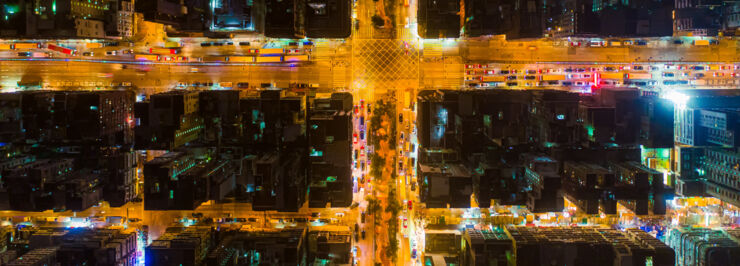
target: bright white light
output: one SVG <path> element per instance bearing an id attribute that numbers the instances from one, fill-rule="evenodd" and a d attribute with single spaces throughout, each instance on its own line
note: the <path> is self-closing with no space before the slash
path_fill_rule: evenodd
<path id="1" fill-rule="evenodd" d="M 680 106 L 682 106 L 686 104 L 690 98 L 690 97 L 684 94 L 674 91 L 668 91 L 661 96 L 666 99 L 667 99 Z"/>

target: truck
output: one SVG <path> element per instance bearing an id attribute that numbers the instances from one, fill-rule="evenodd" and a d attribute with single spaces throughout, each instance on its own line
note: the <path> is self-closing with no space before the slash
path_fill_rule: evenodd
<path id="1" fill-rule="evenodd" d="M 101 48 L 103 47 L 103 43 L 97 42 L 87 42 L 89 43 L 85 43 L 85 48 L 88 49 L 92 49 Z"/>
<path id="2" fill-rule="evenodd" d="M 50 43 L 48 44 L 47 45 L 47 49 L 65 54 L 70 55 L 74 55 L 76 54 L 76 50 L 74 49 L 64 47 L 54 44 Z"/>
<path id="3" fill-rule="evenodd" d="M 284 54 L 284 49 L 282 48 L 263 48 L 259 50 L 259 54 L 264 55 Z"/>
<path id="4" fill-rule="evenodd" d="M 179 48 L 180 46 L 181 45 L 177 42 L 173 42 L 169 41 L 167 42 L 166 42 L 164 47 L 167 48 Z"/>
<path id="5" fill-rule="evenodd" d="M 152 54 L 170 55 L 179 54 L 180 50 L 179 48 L 168 48 L 154 47 L 149 49 L 149 53 Z"/>
<path id="6" fill-rule="evenodd" d="M 219 85 L 220 87 L 225 88 L 231 88 L 233 87 L 233 83 L 231 82 L 220 82 Z"/>
<path id="7" fill-rule="evenodd" d="M 565 80 L 565 75 L 560 75 L 546 74 L 540 76 L 540 81 L 560 81 Z"/>
<path id="8" fill-rule="evenodd" d="M 624 73 L 601 73 L 600 76 L 601 79 L 607 79 L 620 80 L 624 79 Z"/>
<path id="9" fill-rule="evenodd" d="M 159 61 L 160 57 L 159 55 L 153 54 L 136 54 L 135 56 L 135 60 L 138 61 Z"/>
<path id="10" fill-rule="evenodd" d="M 31 55 L 31 57 L 36 58 L 46 58 L 50 57 L 50 53 L 42 52 L 32 52 Z"/>
<path id="11" fill-rule="evenodd" d="M 709 40 L 696 40 L 692 43 L 696 46 L 708 46 L 710 44 Z"/>
<path id="12" fill-rule="evenodd" d="M 254 62 L 254 57 L 250 56 L 229 56 L 228 61 L 231 62 L 250 62 L 248 63 Z"/>
<path id="13" fill-rule="evenodd" d="M 203 59 L 204 62 L 227 62 L 229 61 L 229 57 L 221 56 L 208 56 Z"/>
<path id="14" fill-rule="evenodd" d="M 15 43 L 15 49 L 36 49 L 41 47 L 40 43 Z"/>
<path id="15" fill-rule="evenodd" d="M 255 58 L 255 62 L 260 63 L 265 63 L 280 62 L 282 61 L 282 57 L 278 56 L 259 56 Z"/>
<path id="16" fill-rule="evenodd" d="M 483 76 L 482 78 L 481 76 L 481 81 L 484 82 L 504 82 L 506 78 L 505 76 Z"/>
<path id="17" fill-rule="evenodd" d="M 627 74 L 627 79 L 634 80 L 648 80 L 652 79 L 652 74 L 650 73 L 641 72 L 639 73 L 631 73 Z"/>
<path id="18" fill-rule="evenodd" d="M 309 56 L 307 55 L 293 55 L 289 56 L 285 56 L 284 59 L 285 62 L 298 62 L 309 61 Z"/>

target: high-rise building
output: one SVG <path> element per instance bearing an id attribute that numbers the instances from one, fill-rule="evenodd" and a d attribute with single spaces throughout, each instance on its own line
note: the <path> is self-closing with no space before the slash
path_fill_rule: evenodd
<path id="1" fill-rule="evenodd" d="M 418 34 L 423 38 L 458 38 L 460 34 L 461 19 L 459 14 L 460 10 L 460 2 L 449 0 L 434 1 L 428 0 L 423 0 L 418 2 L 417 16 L 419 25 L 418 30 Z"/>
<path id="2" fill-rule="evenodd" d="M 333 207 L 346 207 L 352 205 L 352 188 L 353 184 L 352 173 L 352 160 L 351 156 L 352 150 L 352 96 L 347 93 L 334 93 L 328 98 L 315 98 L 313 108 L 310 113 L 308 135 L 310 169 L 309 174 L 310 189 L 309 200 L 309 206 L 316 207 L 325 207 L 328 202 Z"/>
<path id="3" fill-rule="evenodd" d="M 204 122 L 199 112 L 199 92 L 195 91 L 170 91 L 151 95 L 149 102 L 137 103 L 136 112 L 138 121 L 136 129 L 136 145 L 137 149 L 155 149 L 170 150 L 182 146 L 187 143 L 199 139 L 204 128 Z"/>
<path id="4" fill-rule="evenodd" d="M 465 35 L 474 37 L 488 35 L 506 35 L 506 39 L 531 38 L 537 38 L 542 37 L 544 22 L 544 13 L 543 2 L 538 0 L 519 0 L 511 1 L 489 0 L 469 0 L 465 2 L 465 18 L 464 29 Z"/>
<path id="5" fill-rule="evenodd" d="M 105 25 L 106 29 L 106 37 L 111 38 L 120 38 L 127 39 L 133 37 L 134 31 L 134 6 L 133 1 L 125 0 L 109 0 L 109 16 L 106 17 Z"/>
<path id="6" fill-rule="evenodd" d="M 683 35 L 704 36 L 716 36 L 722 25 L 722 8 L 723 1 L 715 0 L 675 0 L 675 4 L 674 8 L 675 16 L 673 20 L 673 30 L 676 34 Z"/>
<path id="7" fill-rule="evenodd" d="M 313 38 L 349 38 L 352 28 L 352 1 L 348 0 L 307 0 L 305 10 L 305 20 L 306 36 Z"/>
<path id="8" fill-rule="evenodd" d="M 37 38 L 42 37 L 77 38 L 106 38 L 104 22 L 109 10 L 109 0 L 86 1 L 80 0 L 50 0 L 36 1 L 14 0 L 3 2 L 0 15 L 7 18 L 0 23 L 0 36 L 7 37 Z"/>

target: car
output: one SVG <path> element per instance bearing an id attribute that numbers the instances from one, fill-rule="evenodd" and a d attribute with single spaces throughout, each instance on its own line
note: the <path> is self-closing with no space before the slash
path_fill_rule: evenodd
<path id="1" fill-rule="evenodd" d="M 209 81 L 210 82 L 205 82 L 204 81 L 203 86 L 209 86 L 209 87 L 214 85 L 214 83 Z"/>
<path id="2" fill-rule="evenodd" d="M 646 46 L 648 44 L 647 41 L 643 40 L 637 40 L 636 42 L 635 40 L 635 45 L 642 46 Z"/>
<path id="3" fill-rule="evenodd" d="M 113 50 L 115 51 L 107 51 L 104 53 L 108 56 L 113 56 L 117 55 L 117 51 Z"/>
<path id="4" fill-rule="evenodd" d="M 366 237 L 366 231 L 363 229 L 361 232 L 361 238 L 364 240 Z"/>
<path id="5" fill-rule="evenodd" d="M 17 55 L 21 57 L 29 57 L 33 54 L 30 52 L 18 52 Z"/>
<path id="6" fill-rule="evenodd" d="M 577 67 L 576 72 L 581 73 L 586 71 L 586 69 L 584 68 L 578 68 Z"/>
<path id="7" fill-rule="evenodd" d="M 604 42 L 602 41 L 592 41 L 590 42 L 589 43 L 589 47 L 600 47 L 604 46 Z"/>
<path id="8" fill-rule="evenodd" d="M 411 255 L 411 259 L 416 259 L 417 257 L 417 249 L 415 248 L 413 249 L 412 250 Z"/>
<path id="9" fill-rule="evenodd" d="M 506 79 L 509 80 L 516 80 L 517 78 L 517 76 L 513 75 L 509 76 L 507 76 Z"/>
<path id="10" fill-rule="evenodd" d="M 242 41 L 244 42 L 238 42 L 238 45 L 241 46 L 250 46 L 250 42 L 246 41 Z"/>
<path id="11" fill-rule="evenodd" d="M 557 85 L 560 83 L 557 81 L 547 81 L 547 85 Z"/>
<path id="12" fill-rule="evenodd" d="M 705 67 L 703 66 L 692 66 L 691 69 L 695 71 L 701 71 L 705 70 Z"/>
<path id="13" fill-rule="evenodd" d="M 203 42 L 199 45 L 201 45 L 201 47 L 208 47 L 212 45 L 212 43 L 210 42 Z"/>
<path id="14" fill-rule="evenodd" d="M 644 70 L 644 67 L 639 65 L 635 65 L 637 66 L 633 66 L 632 69 L 635 70 Z"/>
<path id="15" fill-rule="evenodd" d="M 563 81 L 562 84 L 564 86 L 572 86 L 573 84 L 573 82 L 567 81 Z"/>
<path id="16" fill-rule="evenodd" d="M 516 86 L 519 84 L 516 82 L 507 82 L 506 85 L 509 86 Z"/>
<path id="17" fill-rule="evenodd" d="M 121 86 L 132 86 L 132 83 L 130 82 L 121 82 Z"/>
<path id="18" fill-rule="evenodd" d="M 604 71 L 616 71 L 616 68 L 614 67 L 604 67 Z"/>
<path id="19" fill-rule="evenodd" d="M 364 211 L 362 212 L 361 213 L 361 223 L 365 223 L 366 219 L 366 215 Z"/>
<path id="20" fill-rule="evenodd" d="M 413 181 L 411 184 L 411 191 L 415 191 L 416 187 L 416 185 Z"/>
<path id="21" fill-rule="evenodd" d="M 234 45 L 234 43 L 230 41 L 225 43 L 227 44 L 225 45 L 232 46 Z"/>
<path id="22" fill-rule="evenodd" d="M 585 83 L 581 81 L 578 81 L 574 83 L 576 84 L 574 85 L 579 86 L 585 86 Z"/>
<path id="23" fill-rule="evenodd" d="M 403 227 L 404 229 L 408 228 L 408 220 L 409 219 L 405 218 L 403 220 Z"/>
<path id="24" fill-rule="evenodd" d="M 510 73 L 510 71 L 508 70 L 501 70 L 499 73 L 499 74 L 504 75 L 506 75 Z"/>
<path id="25" fill-rule="evenodd" d="M 213 42 L 212 45 L 215 46 L 223 46 L 224 44 L 225 43 L 217 42 Z"/>
<path id="26" fill-rule="evenodd" d="M 412 210 L 413 205 L 413 201 L 411 200 L 409 200 L 408 203 L 408 209 L 411 210 Z"/>
<path id="27" fill-rule="evenodd" d="M 357 232 L 361 231 L 359 229 L 359 224 L 355 223 L 354 227 L 354 231 Z"/>
<path id="28" fill-rule="evenodd" d="M 187 82 L 178 82 L 178 86 L 181 87 L 186 87 L 188 85 Z"/>
<path id="29" fill-rule="evenodd" d="M 240 88 L 247 88 L 249 87 L 249 83 L 245 82 L 239 82 L 238 84 L 237 82 L 237 87 Z"/>
<path id="30" fill-rule="evenodd" d="M 357 133 L 353 133 L 353 143 L 356 144 L 358 143 L 358 135 Z"/>
<path id="31" fill-rule="evenodd" d="M 365 136 L 364 130 L 361 130 L 360 133 L 360 140 L 364 140 L 364 134 Z"/>
<path id="32" fill-rule="evenodd" d="M 403 114 L 401 114 L 403 113 L 399 114 L 399 123 L 403 123 Z"/>
<path id="33" fill-rule="evenodd" d="M 680 45 L 683 44 L 683 41 L 679 39 L 676 39 L 671 42 L 676 45 Z"/>
<path id="34" fill-rule="evenodd" d="M 569 73 L 573 72 L 574 70 L 571 68 L 566 68 L 564 71 L 564 72 Z"/>
<path id="35" fill-rule="evenodd" d="M 536 78 L 536 76 L 532 75 L 528 76 L 525 76 L 524 79 L 527 80 L 535 80 Z"/>
<path id="36" fill-rule="evenodd" d="M 525 73 L 528 74 L 535 74 L 538 72 L 535 70 L 526 70 Z"/>
<path id="37" fill-rule="evenodd" d="M 94 53 L 92 52 L 85 52 L 81 55 L 85 56 L 89 56 L 90 57 L 94 55 Z"/>

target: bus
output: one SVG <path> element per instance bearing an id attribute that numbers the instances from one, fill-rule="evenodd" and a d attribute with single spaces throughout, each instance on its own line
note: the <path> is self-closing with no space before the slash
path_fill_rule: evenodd
<path id="1" fill-rule="evenodd" d="M 154 47 L 149 49 L 149 53 L 152 54 L 170 55 L 179 54 L 180 50 L 179 48 L 164 48 Z"/>
<path id="2" fill-rule="evenodd" d="M 40 43 L 15 43 L 15 49 L 36 49 L 41 47 Z"/>
<path id="3" fill-rule="evenodd" d="M 696 40 L 692 43 L 696 46 L 708 46 L 710 44 L 709 40 Z"/>
<path id="4" fill-rule="evenodd" d="M 307 55 L 294 55 L 290 56 L 285 56 L 284 59 L 285 62 L 296 62 L 309 61 L 309 56 Z"/>
<path id="5" fill-rule="evenodd" d="M 280 62 L 282 61 L 282 57 L 278 56 L 259 56 L 255 58 L 255 62 L 260 63 L 267 63 L 276 62 Z"/>
<path id="6" fill-rule="evenodd" d="M 484 82 L 503 82 L 507 79 L 506 78 L 505 76 L 483 76 L 482 78 L 481 76 L 481 81 Z"/>
<path id="7" fill-rule="evenodd" d="M 18 87 L 42 87 L 42 85 L 43 85 L 41 81 L 18 81 L 17 83 Z"/>
<path id="8" fill-rule="evenodd" d="M 85 48 L 88 49 L 102 48 L 103 47 L 103 43 L 97 42 L 88 42 L 90 43 L 85 43 Z"/>
<path id="9" fill-rule="evenodd" d="M 282 54 L 284 53 L 284 49 L 282 48 L 263 48 L 263 49 L 258 50 L 259 54 L 265 55 L 278 54 Z"/>
<path id="10" fill-rule="evenodd" d="M 547 75 L 541 75 L 540 77 L 540 81 L 560 81 L 565 80 L 565 75 L 551 75 L 545 74 Z"/>
<path id="11" fill-rule="evenodd" d="M 210 56 L 203 58 L 203 61 L 206 62 L 227 62 L 229 61 L 229 57 L 221 56 Z"/>
<path id="12" fill-rule="evenodd" d="M 648 73 L 631 73 L 627 74 L 627 79 L 634 80 L 648 80 L 652 79 L 652 74 Z"/>
<path id="13" fill-rule="evenodd" d="M 135 56 L 135 60 L 138 61 L 158 61 L 160 60 L 160 56 L 155 54 L 136 54 Z"/>
<path id="14" fill-rule="evenodd" d="M 74 49 L 68 48 L 53 44 L 49 43 L 48 45 L 47 43 L 47 49 L 65 54 L 70 55 L 74 55 L 76 54 L 76 50 Z"/>
<path id="15" fill-rule="evenodd" d="M 250 62 L 248 63 L 254 62 L 254 57 L 250 56 L 230 56 L 228 59 L 229 62 Z"/>
<path id="16" fill-rule="evenodd" d="M 11 50 L 15 49 L 15 48 L 14 44 L 0 44 L 0 50 Z"/>
<path id="17" fill-rule="evenodd" d="M 181 45 L 177 42 L 166 42 L 165 44 L 165 48 L 179 48 L 180 46 Z"/>
<path id="18" fill-rule="evenodd" d="M 622 73 L 600 73 L 600 78 L 603 79 L 607 79 L 620 80 L 624 79 L 624 74 Z"/>
<path id="19" fill-rule="evenodd" d="M 36 58 L 47 58 L 51 57 L 51 53 L 49 52 L 32 52 L 31 55 L 31 57 Z"/>

